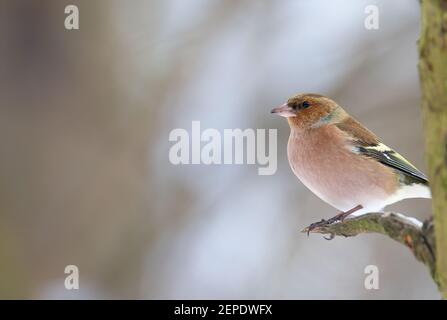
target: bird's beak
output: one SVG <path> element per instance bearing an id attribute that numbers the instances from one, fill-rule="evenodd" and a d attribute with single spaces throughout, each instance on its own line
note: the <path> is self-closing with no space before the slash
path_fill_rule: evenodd
<path id="1" fill-rule="evenodd" d="M 287 103 L 284 104 L 271 110 L 271 113 L 276 114 L 283 117 L 292 117 L 296 116 L 295 110 L 290 107 Z"/>

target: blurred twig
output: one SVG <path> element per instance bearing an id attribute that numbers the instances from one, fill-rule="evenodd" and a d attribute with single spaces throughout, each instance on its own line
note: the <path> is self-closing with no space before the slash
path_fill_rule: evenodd
<path id="1" fill-rule="evenodd" d="M 342 222 L 317 227 L 309 231 L 309 226 L 300 231 L 305 232 L 324 234 L 329 234 L 331 239 L 336 236 L 352 237 L 364 233 L 377 233 L 385 235 L 402 244 L 410 249 L 418 261 L 424 263 L 429 269 L 433 280 L 439 285 L 436 269 L 435 239 L 434 228 L 432 219 L 427 220 L 423 223 L 413 218 L 411 218 L 399 213 L 370 213 L 360 216 L 347 219 Z"/>

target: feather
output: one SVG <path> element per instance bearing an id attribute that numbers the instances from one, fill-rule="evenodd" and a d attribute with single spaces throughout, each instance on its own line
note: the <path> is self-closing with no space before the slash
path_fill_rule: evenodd
<path id="1" fill-rule="evenodd" d="M 402 156 L 398 153 L 382 143 L 380 143 L 376 146 L 372 146 L 366 147 L 362 146 L 358 146 L 357 149 L 359 153 L 366 156 L 374 159 L 378 161 L 383 164 L 388 166 L 411 178 L 409 182 L 418 182 L 424 184 L 428 184 L 428 180 L 425 174 L 420 171 L 407 160 Z"/>
<path id="2" fill-rule="evenodd" d="M 415 183 L 421 183 L 428 186 L 428 180 L 426 176 L 401 155 L 381 142 L 378 137 L 354 119 L 351 117 L 335 125 L 344 132 L 353 145 L 353 151 L 357 153 L 373 159 L 395 170 L 401 174 L 402 183 L 408 185 Z"/>

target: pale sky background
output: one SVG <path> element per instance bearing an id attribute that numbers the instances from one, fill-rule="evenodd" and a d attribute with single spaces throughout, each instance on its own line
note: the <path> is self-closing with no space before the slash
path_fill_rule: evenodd
<path id="1" fill-rule="evenodd" d="M 314 92 L 328 95 L 426 173 L 417 66 L 417 41 L 419 33 L 419 2 L 406 0 L 384 1 L 307 1 L 303 0 L 261 1 L 197 0 L 69 1 L 80 8 L 80 31 L 66 31 L 63 27 L 65 1 L 51 1 L 38 6 L 22 0 L 0 4 L 1 35 L 6 41 L 0 52 L 7 64 L 0 72 L 0 142 L 2 146 L 0 232 L 3 236 L 0 258 L 4 260 L 0 296 L 38 298 L 240 299 L 440 299 L 426 267 L 417 261 L 407 248 L 381 235 L 370 235 L 326 241 L 319 235 L 306 236 L 298 231 L 310 223 L 336 214 L 336 210 L 318 199 L 295 178 L 287 162 L 286 147 L 289 130 L 286 121 L 270 114 L 271 108 L 283 103 L 290 96 L 299 92 Z M 190 129 L 192 120 L 200 120 L 202 128 L 278 129 L 278 170 L 274 176 L 259 176 L 255 165 L 172 165 L 168 160 L 170 130 L 180 128 Z M 431 216 L 430 200 L 407 200 L 390 208 L 421 219 Z M 80 291 L 64 290 L 64 267 L 70 263 L 80 267 Z M 364 290 L 365 267 L 372 264 L 380 269 L 380 290 Z M 379 30 L 364 29 L 365 6 L 373 4 L 379 7 Z"/>

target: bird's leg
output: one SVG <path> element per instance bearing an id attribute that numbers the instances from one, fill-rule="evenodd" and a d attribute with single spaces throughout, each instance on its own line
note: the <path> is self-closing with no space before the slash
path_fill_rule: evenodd
<path id="1" fill-rule="evenodd" d="M 307 234 L 309 235 L 310 232 L 314 229 L 320 227 L 329 225 L 339 221 L 343 222 L 346 217 L 355 212 L 363 208 L 363 206 L 361 205 L 357 205 L 357 206 L 345 212 L 341 212 L 335 216 L 327 220 L 322 219 L 321 221 L 313 223 L 307 228 Z M 327 240 L 334 238 L 332 237 Z"/>
<path id="2" fill-rule="evenodd" d="M 326 220 L 322 219 L 321 221 L 310 224 L 307 228 L 307 234 L 309 237 L 310 232 L 314 229 L 318 227 L 320 227 L 328 224 Z"/>
<path id="3" fill-rule="evenodd" d="M 339 221 L 343 222 L 345 218 L 349 216 L 351 214 L 363 208 L 363 206 L 361 205 L 357 205 L 357 206 L 345 212 L 341 212 L 335 216 L 327 220 L 327 224 L 331 224 L 335 222 Z"/>

